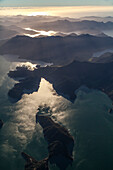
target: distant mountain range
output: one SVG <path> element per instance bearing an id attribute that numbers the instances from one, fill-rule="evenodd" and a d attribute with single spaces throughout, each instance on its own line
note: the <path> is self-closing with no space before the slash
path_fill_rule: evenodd
<path id="1" fill-rule="evenodd" d="M 41 61 L 54 63 L 56 65 L 62 65 L 71 63 L 73 60 L 86 61 L 87 61 L 92 57 L 93 53 L 104 50 L 108 49 L 113 48 L 113 38 L 104 36 L 94 36 L 87 34 L 82 34 L 84 35 L 76 36 L 70 35 L 63 37 L 58 36 L 54 37 L 32 38 L 25 36 L 17 36 L 9 40 L 2 45 L 0 47 L 0 54 L 10 54 L 19 55 L 20 58 L 35 60 L 41 60 Z"/>
<path id="2" fill-rule="evenodd" d="M 88 31 L 86 32 L 90 31 L 94 32 L 99 31 L 108 30 L 112 30 L 113 28 L 113 22 L 109 21 L 110 22 L 99 22 L 92 20 L 93 21 L 88 20 L 78 21 L 73 22 L 68 20 L 56 20 L 58 21 L 46 22 L 45 22 L 37 24 L 37 23 L 32 26 L 31 27 L 35 29 L 41 30 L 42 29 L 47 31 L 50 30 L 56 31 L 69 32 L 73 32 L 80 31 L 78 32 Z"/>
<path id="3" fill-rule="evenodd" d="M 99 22 L 109 22 L 109 21 L 113 22 L 113 17 L 111 16 L 102 17 L 96 16 L 87 16 L 79 18 L 81 20 L 91 20 L 89 21 L 93 20 Z"/>
<path id="4" fill-rule="evenodd" d="M 43 30 L 48 31 L 50 30 L 60 32 L 78 32 L 83 34 L 84 33 L 90 33 L 95 34 L 102 33 L 102 31 L 109 30 L 113 30 L 113 17 L 93 17 L 95 16 L 89 17 L 85 17 L 77 19 L 75 18 L 70 18 L 66 17 L 62 18 L 61 17 L 45 16 L 21 16 L 20 14 L 20 16 L 0 18 L 0 24 L 3 26 L 7 26 L 7 27 L 11 26 L 15 26 L 15 31 L 18 31 L 19 27 L 21 29 L 27 28 L 27 27 L 39 30 Z"/>

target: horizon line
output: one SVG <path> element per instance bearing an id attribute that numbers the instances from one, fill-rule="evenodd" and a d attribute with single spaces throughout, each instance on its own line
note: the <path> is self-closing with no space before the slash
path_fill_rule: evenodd
<path id="1" fill-rule="evenodd" d="M 81 13 L 81 15 L 89 16 L 90 14 L 94 16 L 100 14 L 103 16 L 113 16 L 113 6 L 47 6 L 49 7 L 45 6 L 40 7 L 34 6 L 24 6 L 22 7 L 0 7 L 1 14 L 0 15 L 28 15 L 40 15 L 57 16 L 62 16 L 75 17 L 79 17 Z"/>
<path id="2" fill-rule="evenodd" d="M 60 6 L 56 5 L 58 6 L 51 5 L 47 5 L 49 6 L 0 6 L 0 8 L 30 8 L 28 7 L 37 8 L 43 8 L 44 7 L 44 8 L 48 7 L 46 8 L 51 7 L 107 7 L 105 8 L 109 7 L 113 7 L 113 5 L 76 5 L 70 6 L 72 5 L 68 6 L 70 5 L 58 5 Z"/>

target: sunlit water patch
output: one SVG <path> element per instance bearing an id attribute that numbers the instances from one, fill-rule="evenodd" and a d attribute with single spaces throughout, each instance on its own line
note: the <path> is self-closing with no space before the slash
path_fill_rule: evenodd
<path id="1" fill-rule="evenodd" d="M 7 55 L 3 55 L 3 58 L 7 60 L 5 61 L 9 61 L 7 62 L 11 63 L 11 61 L 13 66 L 17 66 L 17 64 L 20 65 L 24 64 L 24 65 L 28 66 L 29 65 L 31 67 L 35 67 L 36 65 L 40 65 L 42 67 L 50 66 L 54 64 L 52 63 L 48 63 L 38 60 L 28 60 L 30 59 L 26 60 L 28 59 L 23 59 L 19 58 L 19 56 L 18 55 L 6 54 Z"/>
<path id="2" fill-rule="evenodd" d="M 34 34 L 24 34 L 24 35 L 34 38 L 34 37 L 43 36 L 52 36 L 56 34 L 57 32 L 49 30 L 51 31 L 49 31 L 37 30 L 29 28 L 25 28 L 25 30 L 30 31 L 34 31 L 36 33 Z"/>
<path id="3" fill-rule="evenodd" d="M 102 32 L 109 36 L 112 37 L 113 37 L 113 30 L 106 30 Z"/>
<path id="4" fill-rule="evenodd" d="M 37 126 L 35 118 L 38 106 L 41 105 L 45 104 L 50 105 L 53 109 L 53 107 L 58 99 L 59 103 L 61 101 L 61 97 L 57 96 L 54 90 L 50 84 L 46 81 L 43 78 L 41 81 L 39 91 L 29 95 L 24 95 L 22 99 L 17 103 L 16 104 L 12 104 L 9 102 L 7 94 L 9 89 L 12 88 L 15 82 L 7 76 L 8 71 L 14 69 L 20 63 L 12 63 L 8 61 L 1 57 L 0 64 L 5 66 L 1 68 L 1 78 L 5 75 L 5 76 L 4 80 L 1 79 L 0 98 L 0 118 L 4 120 L 4 125 L 0 133 L 0 150 L 1 154 L 0 156 L 0 160 L 3 160 L 2 162 L 0 161 L 0 169 L 9 170 L 15 169 L 18 170 L 22 169 L 24 166 L 24 162 L 20 154 L 23 150 L 32 155 L 37 159 L 39 160 L 47 156 L 47 145 L 43 137 L 43 133 L 41 128 L 38 124 Z"/>
<path id="5" fill-rule="evenodd" d="M 99 57 L 104 54 L 110 52 L 108 53 L 113 53 L 113 49 L 108 49 L 94 53 L 92 57 Z"/>
<path id="6" fill-rule="evenodd" d="M 74 33 L 75 35 L 79 35 L 83 33 L 79 31 L 71 32 L 58 32 L 57 30 L 57 32 L 49 30 L 49 31 L 40 30 L 36 30 L 31 28 L 23 28 L 28 31 L 32 31 L 36 33 L 34 34 L 23 34 L 25 35 L 33 38 L 43 36 L 66 36 Z"/>

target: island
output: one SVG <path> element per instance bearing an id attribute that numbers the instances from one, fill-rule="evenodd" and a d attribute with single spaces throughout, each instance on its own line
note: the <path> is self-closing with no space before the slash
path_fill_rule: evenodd
<path id="1" fill-rule="evenodd" d="M 25 160 L 27 162 L 25 166 L 25 170 L 49 170 L 48 165 L 48 158 L 43 159 L 45 160 L 38 161 L 34 159 L 34 158 L 23 152 L 21 154 L 22 156 Z"/>
<path id="2" fill-rule="evenodd" d="M 2 128 L 4 123 L 3 122 L 0 118 L 0 130 Z"/>
<path id="3" fill-rule="evenodd" d="M 74 144 L 74 140 L 67 129 L 61 125 L 55 122 L 52 119 L 48 114 L 49 113 L 51 113 L 50 107 L 49 107 L 45 105 L 43 106 L 39 106 L 38 111 L 36 115 L 36 123 L 39 123 L 43 130 L 44 137 L 48 144 L 48 153 L 49 151 L 48 157 L 43 159 L 44 160 L 38 161 L 36 160 L 32 157 L 23 152 L 22 151 L 22 156 L 25 160 L 27 163 L 25 166 L 25 170 L 35 170 L 33 169 L 42 170 L 49 170 L 48 162 L 50 162 L 50 164 L 53 164 L 57 166 L 60 170 L 64 170 L 70 165 L 72 165 L 73 159 L 72 155 L 73 153 Z"/>

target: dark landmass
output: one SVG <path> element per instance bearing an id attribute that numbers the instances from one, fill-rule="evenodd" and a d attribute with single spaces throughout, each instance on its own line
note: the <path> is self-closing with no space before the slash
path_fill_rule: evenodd
<path id="1" fill-rule="evenodd" d="M 25 166 L 25 170 L 49 170 L 48 165 L 48 158 L 46 158 L 40 161 L 35 160 L 34 158 L 23 152 L 21 154 L 22 156 L 25 160 L 27 162 Z"/>
<path id="2" fill-rule="evenodd" d="M 67 165 L 71 165 L 73 160 L 72 155 L 74 144 L 74 140 L 72 136 L 69 133 L 67 129 L 57 123 L 56 123 L 48 116 L 42 114 L 41 115 L 39 111 L 36 116 L 36 122 L 40 122 L 39 123 L 43 129 L 44 137 L 48 144 L 48 153 L 49 151 L 48 161 L 52 164 L 54 164 L 58 166 L 60 170 L 64 170 L 69 166 Z"/>
<path id="3" fill-rule="evenodd" d="M 102 17 L 96 16 L 87 16 L 79 18 L 82 20 L 88 20 L 92 21 L 93 19 L 93 21 L 102 22 L 109 22 L 109 21 L 113 22 L 113 17 L 111 16 Z"/>
<path id="4" fill-rule="evenodd" d="M 26 93 L 27 94 L 33 93 L 34 92 L 38 90 L 41 79 L 41 77 L 38 78 L 37 76 L 37 78 L 33 76 L 34 77 L 28 77 L 25 79 L 19 81 L 19 83 L 15 84 L 13 88 L 14 89 L 9 90 L 8 95 L 10 97 L 14 99 L 16 100 L 14 101 L 17 101 L 21 99 L 22 95 Z"/>
<path id="5" fill-rule="evenodd" d="M 113 114 L 113 108 L 110 108 L 108 111 L 108 113 Z"/>
<path id="6" fill-rule="evenodd" d="M 0 130 L 2 128 L 4 123 L 3 122 L 0 118 Z"/>
<path id="7" fill-rule="evenodd" d="M 102 32 L 96 35 L 99 37 L 107 37 L 109 36 Z"/>
<path id="8" fill-rule="evenodd" d="M 113 62 L 113 53 L 107 52 L 106 53 L 102 55 L 99 57 L 93 57 L 91 61 L 91 62 L 100 63 L 108 63 Z"/>
<path id="9" fill-rule="evenodd" d="M 92 20 L 87 20 L 77 21 L 73 22 L 66 19 L 64 20 L 58 20 L 50 22 L 41 23 L 37 24 L 37 23 L 32 26 L 32 28 L 40 30 L 42 30 L 42 29 L 47 31 L 51 30 L 65 32 L 83 31 L 87 31 L 85 30 L 89 31 L 93 29 L 95 31 L 111 30 L 113 29 L 113 22 L 109 21 L 110 22 L 99 22 Z"/>
<path id="10" fill-rule="evenodd" d="M 31 92 L 38 90 L 41 78 L 44 78 L 52 84 L 53 84 L 53 88 L 56 90 L 57 94 L 61 95 L 66 98 L 73 102 L 74 102 L 75 98 L 76 98 L 75 91 L 76 90 L 83 85 L 84 85 L 89 88 L 96 89 L 100 90 L 105 93 L 113 100 L 113 62 L 109 63 L 99 63 L 81 62 L 75 61 L 70 64 L 65 66 L 59 67 L 50 67 L 40 68 L 36 69 L 33 71 L 28 70 L 28 75 L 26 69 L 25 71 L 27 75 L 26 74 L 26 77 L 22 67 L 18 72 L 18 68 L 16 71 L 10 71 L 8 75 L 12 78 L 18 78 L 22 76 L 22 74 L 25 76 L 25 78 L 21 80 L 10 90 L 8 94 L 10 97 L 20 99 L 24 93 L 29 93 L 25 90 L 27 89 L 31 90 Z"/>
<path id="11" fill-rule="evenodd" d="M 94 36 L 87 34 L 83 35 L 75 36 L 67 36 L 63 37 L 57 36 L 38 38 L 32 38 L 24 36 L 17 36 L 11 39 L 4 44 L 0 46 L 0 54 L 8 54 L 19 55 L 20 57 L 21 58 L 35 60 L 40 60 L 46 62 L 54 63 L 56 65 L 62 65 L 71 63 L 74 60 L 84 61 L 88 61 L 92 56 L 94 53 L 100 51 L 113 48 L 113 39 L 112 37 Z"/>
<path id="12" fill-rule="evenodd" d="M 68 166 L 72 164 L 73 160 L 72 154 L 74 145 L 74 140 L 72 136 L 69 133 L 67 129 L 57 123 L 56 123 L 49 117 L 48 113 L 52 112 L 51 111 L 50 107 L 45 105 L 43 106 L 39 106 L 38 111 L 36 115 L 36 124 L 38 121 L 40 125 L 43 129 L 44 137 L 48 144 L 48 153 L 49 151 L 48 157 L 40 161 L 35 160 L 34 158 L 30 156 L 23 152 L 22 151 L 22 156 L 25 160 L 27 162 L 25 166 L 25 170 L 49 170 L 48 162 L 50 162 L 50 164 L 53 164 L 59 167 L 60 170 L 65 170 Z"/>
<path id="13" fill-rule="evenodd" d="M 21 99 L 22 95 L 26 93 L 27 94 L 34 93 L 32 92 L 38 91 L 40 82 L 41 80 L 42 75 L 46 73 L 48 73 L 48 74 L 56 69 L 57 68 L 53 68 L 49 69 L 49 67 L 43 68 L 38 67 L 38 69 L 36 69 L 33 71 L 29 70 L 25 67 L 17 67 L 15 71 L 10 71 L 8 74 L 9 77 L 14 79 L 18 79 L 19 83 L 16 83 L 12 89 L 8 91 L 8 96 L 14 99 L 14 103 L 15 102 Z M 41 70 L 38 75 L 36 72 L 38 71 L 36 70 Z"/>

